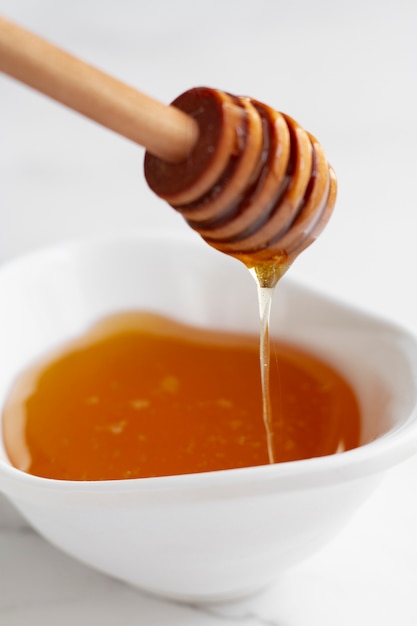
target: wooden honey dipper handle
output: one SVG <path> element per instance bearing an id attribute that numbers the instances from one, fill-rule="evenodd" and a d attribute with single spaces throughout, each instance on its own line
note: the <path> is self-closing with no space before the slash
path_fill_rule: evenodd
<path id="1" fill-rule="evenodd" d="M 12 77 L 125 137 L 143 146 L 152 154 L 168 162 L 179 162 L 187 157 L 197 142 L 199 133 L 198 125 L 192 118 L 176 108 L 159 102 L 69 54 L 30 32 L 12 23 L 0 16 L 0 71 Z"/>

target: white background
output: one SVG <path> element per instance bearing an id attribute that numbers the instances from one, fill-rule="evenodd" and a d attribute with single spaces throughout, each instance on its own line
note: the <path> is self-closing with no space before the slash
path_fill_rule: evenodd
<path id="1" fill-rule="evenodd" d="M 289 273 L 293 278 L 417 331 L 416 273 L 417 263 L 417 4 L 414 0 L 351 0 L 344 2 L 320 0 L 212 0 L 205 2 L 186 0 L 58 0 L 0 0 L 0 13 L 167 104 L 190 86 L 207 85 L 254 97 L 290 115 L 320 139 L 339 178 L 339 198 L 332 221 L 319 240 L 298 259 Z M 293 571 L 262 595 L 233 605 L 212 608 L 182 607 L 149 598 L 95 573 L 62 556 L 29 531 L 5 501 L 0 504 L 0 623 L 6 626 L 68 624 L 140 624 L 253 625 L 274 624 L 278 626 L 417 625 L 417 543 L 417 462 L 413 460 L 390 472 L 380 489 L 332 546 Z M 0 75 L 0 262 L 39 246 L 98 233 L 162 228 L 185 232 L 185 222 L 149 192 L 142 174 L 143 149 Z"/>

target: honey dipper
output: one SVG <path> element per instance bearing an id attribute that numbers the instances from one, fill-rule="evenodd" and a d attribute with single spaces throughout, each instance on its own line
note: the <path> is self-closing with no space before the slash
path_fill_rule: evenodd
<path id="1" fill-rule="evenodd" d="M 291 118 L 251 98 L 233 96 L 222 91 L 204 87 L 189 90 L 167 106 L 109 76 L 25 30 L 0 17 L 0 70 L 101 124 L 145 147 L 145 177 L 151 189 L 183 215 L 189 225 L 201 235 L 205 241 L 218 250 L 241 259 L 250 267 L 273 263 L 288 267 L 296 256 L 315 239 L 327 223 L 335 203 L 337 186 L 335 176 L 318 141 Z"/>

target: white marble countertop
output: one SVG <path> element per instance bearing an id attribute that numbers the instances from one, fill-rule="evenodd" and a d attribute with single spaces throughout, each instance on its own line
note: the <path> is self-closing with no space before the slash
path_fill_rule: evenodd
<path id="1" fill-rule="evenodd" d="M 293 266 L 291 276 L 363 308 L 373 311 L 417 332 L 417 302 L 415 296 L 417 209 L 417 77 L 417 4 L 411 0 L 339 2 L 216 0 L 204 4 L 189 0 L 113 1 L 0 0 L 0 12 L 166 103 L 191 86 L 204 84 L 254 96 L 289 114 L 320 138 L 337 172 L 341 189 L 336 212 L 324 234 Z M 257 596 L 227 604 L 206 607 L 177 604 L 150 597 L 95 572 L 62 555 L 34 533 L 0 495 L 0 626 L 65 626 L 76 623 L 92 626 L 169 625 L 221 626 L 232 623 L 246 626 L 417 625 L 417 542 L 417 461 L 416 457 L 389 472 L 380 487 L 333 543 Z M 141 149 L 0 75 L 0 261 L 44 245 L 94 233 L 161 228 L 184 231 L 185 226 L 181 219 L 151 195 L 143 179 Z"/>

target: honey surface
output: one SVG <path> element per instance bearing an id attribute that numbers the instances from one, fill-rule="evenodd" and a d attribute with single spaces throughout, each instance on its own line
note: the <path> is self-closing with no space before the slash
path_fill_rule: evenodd
<path id="1" fill-rule="evenodd" d="M 151 313 L 119 314 L 105 320 L 51 358 L 25 371 L 14 384 L 4 410 L 3 425 L 6 450 L 13 465 L 32 474 L 57 479 L 88 480 L 119 479 L 190 473 L 266 464 L 268 460 L 265 429 L 262 414 L 258 337 L 205 330 L 182 325 Z M 297 348 L 272 340 L 270 388 L 275 452 L 277 461 L 288 461 L 336 453 L 359 445 L 360 415 L 355 395 L 347 382 L 333 369 L 313 356 Z"/>

